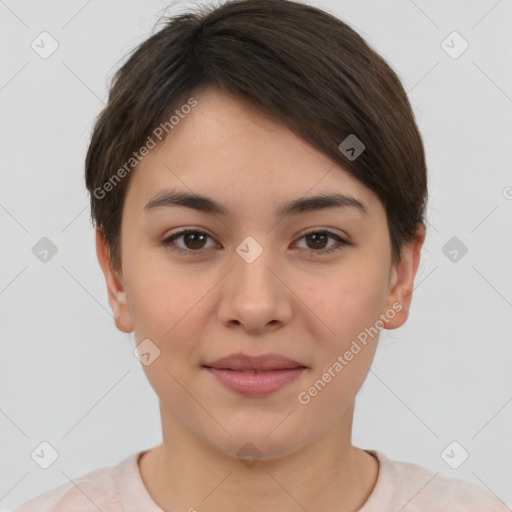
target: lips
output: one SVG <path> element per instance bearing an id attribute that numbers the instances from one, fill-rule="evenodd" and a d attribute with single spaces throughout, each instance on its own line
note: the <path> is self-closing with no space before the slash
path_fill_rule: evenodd
<path id="1" fill-rule="evenodd" d="M 296 361 L 278 354 L 271 353 L 255 356 L 251 356 L 241 353 L 236 353 L 201 365 L 204 369 L 225 387 L 241 395 L 252 398 L 263 397 L 275 393 L 289 385 L 300 377 L 303 372 L 307 371 L 308 367 Z"/>
<path id="2" fill-rule="evenodd" d="M 241 353 L 235 353 L 202 365 L 208 368 L 213 368 L 227 370 L 231 370 L 239 372 L 256 373 L 261 373 L 279 370 L 302 368 L 308 367 L 296 361 L 274 353 L 266 354 L 255 356 L 251 356 Z"/>

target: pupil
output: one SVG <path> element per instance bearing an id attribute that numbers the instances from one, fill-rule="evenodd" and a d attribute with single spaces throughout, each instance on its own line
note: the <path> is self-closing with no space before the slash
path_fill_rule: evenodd
<path id="1" fill-rule="evenodd" d="M 316 233 L 308 236 L 312 237 L 310 238 L 317 239 L 317 237 L 321 237 L 325 243 L 325 234 L 321 233 Z M 313 242 L 316 244 L 319 241 L 317 240 Z M 317 248 L 319 247 L 314 247 Z"/>
<path id="2" fill-rule="evenodd" d="M 193 244 L 197 243 L 197 240 L 193 240 L 194 237 L 204 238 L 204 236 L 202 234 L 198 233 L 190 233 L 186 235 L 190 238 L 188 239 L 192 239 L 193 248 L 198 248 Z M 199 243 L 199 248 L 201 247 L 200 241 Z"/>

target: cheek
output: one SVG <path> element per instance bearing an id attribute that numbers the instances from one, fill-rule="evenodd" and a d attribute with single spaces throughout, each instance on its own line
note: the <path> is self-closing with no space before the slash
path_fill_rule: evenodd
<path id="1" fill-rule="evenodd" d="M 172 338 L 175 332 L 179 330 L 189 314 L 194 314 L 199 299 L 207 292 L 204 281 L 194 279 L 193 273 L 178 270 L 170 265 L 162 265 L 161 261 L 146 259 L 146 261 L 132 268 L 128 277 L 130 284 L 130 295 L 129 302 L 133 313 L 135 330 L 145 337 L 149 337 L 149 333 L 163 343 Z"/>
<path id="2" fill-rule="evenodd" d="M 335 421 L 351 402 L 366 378 L 376 351 L 379 331 L 375 329 L 375 323 L 379 318 L 383 296 L 382 280 L 379 279 L 379 272 L 372 273 L 367 265 L 361 269 L 352 268 L 350 272 L 341 272 L 323 281 L 323 287 L 310 285 L 303 290 L 308 299 L 304 301 L 322 322 L 314 321 L 320 326 L 317 331 L 312 333 L 317 350 L 316 367 L 307 384 L 308 388 L 302 389 L 304 400 L 309 400 L 315 410 L 325 410 L 331 421 Z"/>
<path id="3" fill-rule="evenodd" d="M 158 355 L 151 364 L 142 366 L 149 382 L 156 393 L 176 414 L 190 405 L 190 397 L 183 389 L 191 389 L 190 381 L 195 377 L 194 366 L 198 364 L 198 357 L 195 351 L 204 329 L 201 319 L 203 305 L 200 300 L 207 292 L 206 283 L 196 282 L 182 274 L 170 273 L 168 268 L 164 270 L 148 263 L 147 267 L 152 272 L 141 272 L 136 276 L 132 275 L 131 288 L 132 297 L 131 306 L 135 315 L 134 327 L 137 342 L 148 339 L 156 345 Z"/>
<path id="4" fill-rule="evenodd" d="M 312 310 L 328 329 L 324 330 L 327 336 L 321 336 L 320 339 L 328 339 L 330 345 L 338 350 L 350 344 L 351 340 L 366 328 L 374 325 L 379 316 L 385 296 L 385 289 L 383 275 L 380 269 L 363 262 L 363 264 L 344 269 L 330 274 L 305 287 L 303 291 L 304 303 Z M 310 282 L 316 280 L 312 278 Z"/>
<path id="5" fill-rule="evenodd" d="M 158 347 L 159 355 L 154 364 L 144 367 L 148 379 L 156 389 L 164 390 L 166 394 L 182 395 L 177 381 L 187 386 L 190 379 L 194 378 L 194 373 L 201 363 L 201 341 L 207 329 L 207 324 L 211 319 L 211 302 L 212 292 L 219 277 L 211 274 L 208 278 L 198 277 L 197 269 L 179 269 L 160 262 L 147 260 L 145 265 L 131 275 L 131 307 L 133 311 L 135 336 L 139 343 L 145 339 L 149 339 Z"/>

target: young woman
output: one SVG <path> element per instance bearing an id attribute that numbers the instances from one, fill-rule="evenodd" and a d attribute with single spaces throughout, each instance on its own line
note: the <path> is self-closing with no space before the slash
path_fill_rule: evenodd
<path id="1" fill-rule="evenodd" d="M 117 328 L 135 335 L 141 363 L 160 403 L 163 443 L 149 450 L 134 453 L 114 467 L 101 468 L 32 500 L 17 511 L 102 512 L 220 511 L 435 512 L 508 510 L 498 499 L 473 484 L 436 475 L 415 464 L 390 460 L 382 452 L 353 447 L 351 435 L 355 398 L 370 369 L 381 329 L 396 329 L 407 320 L 425 229 L 427 178 L 423 146 L 408 99 L 394 71 L 345 23 L 314 7 L 285 0 L 241 0 L 175 17 L 135 51 L 117 73 L 107 104 L 95 126 L 86 161 L 86 183 L 91 196 L 92 217 L 97 229 L 97 250 Z"/>

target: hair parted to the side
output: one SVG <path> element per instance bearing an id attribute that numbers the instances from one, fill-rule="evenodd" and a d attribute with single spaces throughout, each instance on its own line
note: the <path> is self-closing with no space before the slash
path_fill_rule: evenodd
<path id="1" fill-rule="evenodd" d="M 215 87 L 250 101 L 268 115 L 278 120 L 341 166 L 378 196 L 386 210 L 394 263 L 399 262 L 403 245 L 413 241 L 419 223 L 423 224 L 427 197 L 427 173 L 423 144 L 409 101 L 397 75 L 360 35 L 338 18 L 320 9 L 290 0 L 233 0 L 216 7 L 201 6 L 192 11 L 166 19 L 164 27 L 142 43 L 114 75 L 107 105 L 96 120 L 86 158 L 85 179 L 91 198 L 91 216 L 93 223 L 101 230 L 109 248 L 112 269 L 121 271 L 120 239 L 122 211 L 127 188 L 136 166 L 133 156 L 149 139 L 155 128 L 164 123 L 202 87 Z M 339 148 L 340 143 L 353 133 L 366 147 L 356 159 L 350 160 Z"/>

